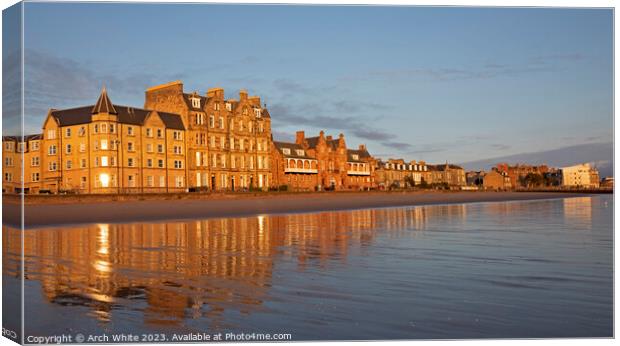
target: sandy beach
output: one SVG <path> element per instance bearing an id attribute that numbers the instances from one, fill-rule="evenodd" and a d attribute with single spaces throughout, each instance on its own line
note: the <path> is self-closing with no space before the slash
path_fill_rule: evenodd
<path id="1" fill-rule="evenodd" d="M 368 193 L 318 193 L 244 196 L 240 195 L 223 195 L 205 199 L 169 200 L 143 200 L 104 202 L 93 202 L 25 204 L 25 224 L 26 228 L 92 223 L 122 223 L 146 221 L 155 221 L 249 216 L 253 215 L 325 211 L 403 206 L 484 202 L 562 198 L 585 196 L 577 193 L 531 192 L 372 192 Z M 19 204 L 5 203 L 3 209 L 3 224 L 13 226 L 19 225 Z"/>

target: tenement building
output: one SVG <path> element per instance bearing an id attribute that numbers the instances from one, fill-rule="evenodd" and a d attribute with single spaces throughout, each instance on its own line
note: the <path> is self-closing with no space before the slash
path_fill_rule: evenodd
<path id="1" fill-rule="evenodd" d="M 112 104 L 104 87 L 96 104 L 81 107 L 61 110 L 51 109 L 44 122 L 41 142 L 39 150 L 40 180 L 39 189 L 48 192 L 104 193 L 156 192 L 184 191 L 186 187 L 185 140 L 185 128 L 179 115 Z"/>
<path id="2" fill-rule="evenodd" d="M 305 137 L 305 131 L 297 131 L 295 143 L 283 142 L 273 142 L 273 175 L 277 185 L 286 185 L 295 190 L 358 190 L 369 189 L 375 186 L 375 178 L 374 171 L 375 161 L 366 149 L 365 145 L 361 145 L 356 149 L 348 149 L 343 134 L 336 138 L 326 136 L 322 130 L 317 137 Z"/>
<path id="3" fill-rule="evenodd" d="M 185 94 L 182 82 L 177 81 L 148 88 L 146 94 L 145 108 L 154 110 L 179 114 L 187 131 L 187 156 L 188 188 L 204 188 L 212 190 L 233 190 L 254 188 L 265 189 L 271 185 L 271 121 L 269 112 L 261 105 L 260 96 L 251 96 L 243 89 L 239 94 L 239 100 L 225 99 L 224 90 L 220 88 L 210 88 L 204 96 L 194 92 Z"/>
<path id="4" fill-rule="evenodd" d="M 445 163 L 447 164 L 428 165 L 428 171 L 423 174 L 423 177 L 426 182 L 430 184 L 445 184 L 450 187 L 459 188 L 467 184 L 464 170 L 461 166 Z"/>

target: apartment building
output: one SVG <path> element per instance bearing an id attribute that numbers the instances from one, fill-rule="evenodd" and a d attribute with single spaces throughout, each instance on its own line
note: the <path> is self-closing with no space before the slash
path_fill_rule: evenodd
<path id="1" fill-rule="evenodd" d="M 185 93 L 183 87 L 183 82 L 176 81 L 156 86 L 147 89 L 145 95 L 145 108 L 154 110 L 179 114 L 187 131 L 187 144 L 188 186 L 191 189 L 234 190 L 254 188 L 265 189 L 271 185 L 271 117 L 266 107 L 262 106 L 259 96 L 249 96 L 246 90 L 240 91 L 238 100 L 225 98 L 223 88 L 211 88 L 203 96 L 197 92 Z"/>

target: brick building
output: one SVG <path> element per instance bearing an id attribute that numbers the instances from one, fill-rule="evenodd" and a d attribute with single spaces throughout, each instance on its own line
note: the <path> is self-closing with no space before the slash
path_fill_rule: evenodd
<path id="1" fill-rule="evenodd" d="M 523 182 L 525 177 L 530 173 L 534 174 L 538 174 L 543 176 L 550 171 L 547 165 L 532 165 L 522 164 L 510 165 L 506 163 L 499 163 L 493 168 L 500 172 L 504 172 L 510 179 L 510 183 L 512 188 L 522 187 L 526 187 Z"/>
<path id="2" fill-rule="evenodd" d="M 467 182 L 464 169 L 457 165 L 451 164 L 445 163 L 447 164 L 432 165 L 428 165 L 428 170 L 422 175 L 425 181 L 430 184 L 446 184 L 451 187 L 455 187 L 459 188 L 467 185 Z"/>

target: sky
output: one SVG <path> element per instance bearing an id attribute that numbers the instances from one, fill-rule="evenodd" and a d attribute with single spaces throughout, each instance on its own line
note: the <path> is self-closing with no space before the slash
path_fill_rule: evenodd
<path id="1" fill-rule="evenodd" d="M 142 107 L 146 87 L 181 79 L 187 92 L 205 93 L 208 88 L 224 87 L 227 98 L 237 98 L 240 88 L 260 96 L 271 113 L 274 138 L 292 141 L 296 130 L 304 129 L 309 137 L 323 130 L 335 136 L 343 132 L 350 147 L 365 143 L 374 156 L 433 162 L 466 162 L 525 153 L 613 142 L 613 12 L 608 9 L 419 7 L 161 4 L 26 3 L 24 19 L 26 132 L 38 132 L 49 108 L 67 108 L 94 103 L 104 83 L 114 103 Z"/>

